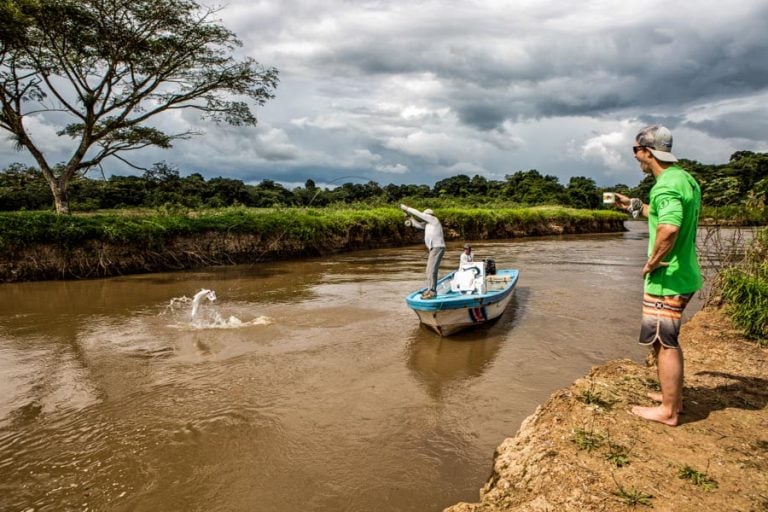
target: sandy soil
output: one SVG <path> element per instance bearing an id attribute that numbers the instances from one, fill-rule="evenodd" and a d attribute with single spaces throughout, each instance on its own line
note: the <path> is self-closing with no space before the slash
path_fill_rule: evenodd
<path id="1" fill-rule="evenodd" d="M 680 333 L 686 360 L 684 398 L 686 407 L 679 426 L 670 427 L 640 419 L 628 412 L 633 404 L 652 405 L 646 394 L 658 390 L 654 362 L 649 360 L 647 367 L 625 359 L 594 368 L 588 376 L 557 392 L 524 421 L 516 437 L 506 439 L 496 450 L 491 476 L 480 492 L 480 503 L 460 503 L 445 510 L 452 512 L 531 511 L 623 511 L 635 508 L 677 512 L 768 511 L 768 350 L 741 336 L 720 310 L 708 309 L 695 314 Z"/>

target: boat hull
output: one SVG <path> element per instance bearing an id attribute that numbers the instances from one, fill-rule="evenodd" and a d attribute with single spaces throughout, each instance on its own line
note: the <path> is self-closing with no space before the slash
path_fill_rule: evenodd
<path id="1" fill-rule="evenodd" d="M 494 320 L 501 316 L 511 300 L 517 282 L 518 270 L 499 270 L 496 276 L 490 276 L 493 280 L 489 282 L 489 289 L 486 293 L 465 295 L 451 291 L 446 284 L 450 283 L 453 273 L 440 280 L 438 287 L 438 296 L 433 299 L 421 299 L 420 295 L 423 290 L 412 293 L 406 298 L 406 302 L 417 315 L 421 323 L 442 336 L 448 336 L 462 330 L 481 325 Z"/>

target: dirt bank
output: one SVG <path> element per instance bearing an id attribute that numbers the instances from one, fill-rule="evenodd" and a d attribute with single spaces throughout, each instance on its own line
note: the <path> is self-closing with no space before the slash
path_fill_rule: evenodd
<path id="1" fill-rule="evenodd" d="M 768 511 L 768 349 L 742 337 L 720 310 L 709 309 L 699 312 L 684 326 L 681 335 L 686 358 L 685 409 L 680 426 L 673 428 L 639 419 L 627 412 L 632 404 L 650 404 L 646 394 L 657 388 L 655 367 L 639 365 L 629 360 L 614 361 L 594 369 L 591 373 L 568 388 L 557 392 L 523 423 L 515 437 L 506 439 L 495 451 L 491 477 L 480 491 L 480 503 L 461 503 L 445 510 L 451 512 L 543 511 L 624 511 L 634 508 L 681 512 L 726 511 Z"/>
<path id="2" fill-rule="evenodd" d="M 205 266 L 239 264 L 308 257 L 373 248 L 392 247 L 423 243 L 423 232 L 406 227 L 399 221 L 390 231 L 376 231 L 364 225 L 352 225 L 346 230 L 329 233 L 308 240 L 282 233 L 271 235 L 217 231 L 201 233 L 194 236 L 179 236 L 158 240 L 138 240 L 118 244 L 97 240 L 88 240 L 77 245 L 36 243 L 14 246 L 0 253 L 0 283 L 37 280 L 100 278 L 119 275 L 199 268 Z M 618 232 L 625 231 L 622 218 L 596 220 L 575 218 L 568 220 L 467 226 L 455 226 L 445 223 L 446 240 L 460 240 L 505 239 L 532 236 Z"/>

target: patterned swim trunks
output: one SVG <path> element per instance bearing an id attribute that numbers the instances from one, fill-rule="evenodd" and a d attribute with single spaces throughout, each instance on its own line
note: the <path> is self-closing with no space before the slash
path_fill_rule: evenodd
<path id="1" fill-rule="evenodd" d="M 643 311 L 639 343 L 643 345 L 651 345 L 658 340 L 666 348 L 679 348 L 678 338 L 681 324 L 682 314 L 694 293 L 683 295 L 659 296 L 644 294 L 643 303 Z"/>

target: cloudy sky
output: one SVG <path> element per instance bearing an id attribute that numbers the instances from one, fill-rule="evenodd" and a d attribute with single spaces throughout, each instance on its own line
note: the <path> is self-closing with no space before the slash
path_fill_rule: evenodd
<path id="1" fill-rule="evenodd" d="M 278 70 L 281 76 L 275 99 L 257 109 L 258 127 L 236 128 L 201 122 L 192 111 L 165 115 L 157 124 L 168 129 L 204 131 L 204 135 L 177 143 L 172 150 L 148 150 L 131 158 L 141 166 L 162 160 L 179 168 L 183 175 L 198 171 L 208 178 L 222 175 L 255 184 L 266 178 L 294 187 L 309 178 L 324 186 L 355 182 L 434 184 L 437 180 L 461 174 L 499 180 L 517 171 L 532 169 L 558 177 L 564 185 L 573 176 L 591 176 L 599 186 L 639 183 L 641 176 L 630 150 L 634 136 L 643 125 L 660 122 L 672 129 L 676 156 L 714 164 L 725 163 L 736 150 L 768 151 L 768 1 L 648 0 L 641 2 L 598 0 L 578 2 L 530 0 L 229 0 L 219 14 L 223 23 L 243 41 L 242 53 Z M 70 141 L 56 139 L 54 121 L 37 117 L 30 124 L 51 155 L 63 160 Z M 3 136 L 0 145 L 0 165 L 30 161 Z M 126 175 L 131 171 L 114 161 L 104 165 L 107 171 Z"/>

